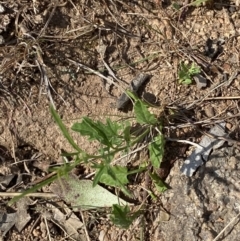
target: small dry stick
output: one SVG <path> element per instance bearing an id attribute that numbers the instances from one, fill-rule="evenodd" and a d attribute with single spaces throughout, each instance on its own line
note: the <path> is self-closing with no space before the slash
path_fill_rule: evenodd
<path id="1" fill-rule="evenodd" d="M 228 96 L 226 97 L 213 97 L 205 98 L 205 100 L 236 100 L 240 99 L 240 96 Z"/>
<path id="2" fill-rule="evenodd" d="M 91 240 L 89 236 L 88 231 L 86 227 L 86 223 L 82 212 L 80 209 L 81 218 L 82 216 L 82 221 L 84 226 L 84 230 L 86 235 L 87 241 L 91 241 Z"/>
<path id="3" fill-rule="evenodd" d="M 217 241 L 218 239 L 224 232 L 236 219 L 240 217 L 240 213 L 232 219 L 224 228 L 214 239 L 213 241 Z"/>
<path id="4" fill-rule="evenodd" d="M 198 148 L 202 149 L 204 148 L 200 145 L 196 143 L 186 140 L 181 140 L 170 138 L 166 138 L 167 141 L 172 141 L 176 142 L 189 144 Z"/>
<path id="5" fill-rule="evenodd" d="M 33 230 L 36 226 L 41 217 L 40 214 L 37 219 L 34 221 L 33 225 L 31 225 L 31 229 L 30 229 L 26 238 L 26 241 L 28 241 L 31 234 Z"/>
<path id="6" fill-rule="evenodd" d="M 48 237 L 50 241 L 52 240 L 51 237 L 49 229 L 47 220 L 45 216 L 43 217 L 47 231 Z"/>
<path id="7" fill-rule="evenodd" d="M 56 194 L 52 193 L 28 193 L 30 194 L 26 194 L 25 196 L 32 197 L 50 198 L 53 198 L 58 197 Z M 0 192 L 0 197 L 15 197 L 20 195 L 23 193 L 15 192 Z"/>

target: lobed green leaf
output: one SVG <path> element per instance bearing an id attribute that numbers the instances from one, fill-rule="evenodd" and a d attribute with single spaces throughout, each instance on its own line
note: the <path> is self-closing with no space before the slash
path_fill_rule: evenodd
<path id="1" fill-rule="evenodd" d="M 72 126 L 72 130 L 73 130 L 80 133 L 80 134 L 84 136 L 88 136 L 90 141 L 92 140 L 96 140 L 100 142 L 100 143 L 109 147 L 113 147 L 115 145 L 120 145 L 122 142 L 122 138 L 119 134 L 120 130 L 122 130 L 122 124 L 118 124 L 116 121 L 112 121 L 108 118 L 105 124 L 99 121 L 94 121 L 87 117 L 83 117 L 82 122 L 80 123 L 76 123 Z"/>
<path id="2" fill-rule="evenodd" d="M 90 137 L 89 138 L 89 140 L 97 140 L 101 143 L 105 145 L 109 146 L 110 144 L 108 140 L 107 136 L 102 127 L 102 126 L 99 121 L 95 122 L 89 118 L 84 116 L 81 123 L 74 123 L 72 127 L 72 131 L 73 130 L 80 133 L 81 135 Z"/>
<path id="3" fill-rule="evenodd" d="M 127 178 L 128 173 L 128 169 L 126 167 L 120 166 L 112 166 L 111 169 L 111 173 L 114 173 L 114 175 L 111 175 L 109 172 L 109 171 L 102 174 L 100 180 L 100 182 L 110 186 L 118 187 L 122 186 L 121 185 L 126 185 L 129 182 Z M 120 182 L 122 184 L 120 185 Z"/>
<path id="4" fill-rule="evenodd" d="M 137 100 L 134 105 L 134 111 L 136 118 L 137 122 L 141 124 L 148 124 L 153 125 L 157 124 L 158 121 L 155 115 L 151 113 L 150 112 L 147 107 L 141 100 Z"/>

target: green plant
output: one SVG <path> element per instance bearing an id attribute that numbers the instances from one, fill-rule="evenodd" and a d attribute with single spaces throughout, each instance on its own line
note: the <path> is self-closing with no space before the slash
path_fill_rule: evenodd
<path id="1" fill-rule="evenodd" d="M 131 212 L 129 206 L 125 205 L 126 206 L 114 205 L 112 207 L 112 212 L 110 218 L 113 223 L 118 226 L 122 228 L 127 229 L 131 224 L 133 220 L 137 217 L 138 217 L 141 212 L 140 210 L 135 212 Z"/>
<path id="2" fill-rule="evenodd" d="M 51 112 L 54 119 L 60 128 L 64 136 L 75 150 L 77 152 L 65 154 L 72 156 L 74 161 L 52 170 L 56 172 L 55 177 L 50 180 L 43 183 L 45 185 L 54 180 L 67 174 L 78 164 L 89 165 L 96 170 L 93 183 L 94 188 L 99 182 L 120 189 L 126 195 L 131 197 L 131 193 L 126 186 L 129 184 L 128 175 L 141 172 L 148 170 L 149 176 L 152 180 L 157 190 L 161 192 L 166 190 L 166 186 L 153 171 L 160 166 L 164 153 L 164 137 L 160 130 L 162 130 L 161 119 L 149 111 L 149 105 L 140 99 L 134 94 L 128 91 L 127 94 L 132 100 L 134 104 L 133 108 L 135 116 L 132 122 L 128 121 L 113 121 L 107 117 L 106 122 L 96 121 L 88 117 L 83 117 L 80 123 L 73 123 L 72 130 L 88 138 L 89 142 L 96 141 L 99 143 L 99 148 L 95 154 L 90 154 L 80 148 L 72 138 L 56 111 L 51 106 Z M 148 144 L 144 147 L 148 147 L 150 156 L 148 165 L 140 166 L 133 170 L 128 170 L 127 166 L 122 166 L 114 162 L 116 155 L 129 154 L 134 150 L 134 146 L 144 139 L 148 139 Z M 139 213 L 130 213 L 128 206 L 117 206 L 113 206 L 111 219 L 117 224 L 125 229 Z M 139 126 L 136 131 L 132 131 L 133 124 Z M 36 187 L 26 191 L 25 193 L 35 191 Z M 18 200 L 13 198 L 12 202 Z M 40 183 L 37 188 L 41 187 Z M 149 170 L 149 165 L 152 166 Z"/>
<path id="3" fill-rule="evenodd" d="M 181 84 L 185 84 L 187 85 L 192 84 L 192 77 L 195 75 L 200 73 L 201 71 L 200 67 L 196 66 L 193 62 L 191 65 L 181 62 L 180 65 L 180 69 L 178 74 L 179 78 L 179 83 Z"/>
<path id="4" fill-rule="evenodd" d="M 213 0 L 195 0 L 187 4 L 184 4 L 183 6 L 177 2 L 173 2 L 172 5 L 172 7 L 176 10 L 180 10 L 189 6 L 193 6 L 198 7 L 203 3 L 211 2 Z"/>
<path id="5" fill-rule="evenodd" d="M 190 3 L 190 5 L 195 6 L 197 7 L 200 6 L 202 3 L 205 3 L 208 2 L 209 0 L 196 0 Z M 212 1 L 210 0 L 210 1 Z"/>

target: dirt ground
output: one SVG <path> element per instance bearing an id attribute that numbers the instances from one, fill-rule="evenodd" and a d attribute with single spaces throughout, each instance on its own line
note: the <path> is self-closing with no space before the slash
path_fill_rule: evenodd
<path id="1" fill-rule="evenodd" d="M 240 78 L 239 74 L 240 24 L 240 9 L 238 0 L 227 1 L 211 0 L 199 6 L 190 5 L 191 1 L 152 0 L 147 1 L 75 0 L 58 1 L 21 0 L 17 1 L 10 0 L 0 3 L 0 162 L 0 173 L 2 177 L 15 176 L 7 185 L 1 184 L 1 192 L 16 191 L 29 187 L 29 183 L 33 183 L 47 175 L 47 167 L 61 162 L 62 151 L 72 152 L 71 147 L 61 133 L 50 113 L 49 106 L 53 103 L 67 128 L 85 116 L 100 120 L 131 115 L 131 107 L 126 111 L 121 111 L 116 108 L 117 100 L 131 80 L 141 73 L 149 74 L 151 79 L 141 88 L 140 97 L 158 105 L 167 112 L 170 109 L 181 110 L 181 114 L 169 122 L 164 128 L 166 135 L 170 138 L 198 141 L 201 133 L 196 130 L 207 131 L 216 122 L 225 120 L 230 139 L 238 141 L 240 136 L 239 121 Z M 127 230 L 120 229 L 111 224 L 106 213 L 96 212 L 75 213 L 81 221 L 85 219 L 86 227 L 81 240 L 166 240 L 154 234 L 154 211 L 161 203 L 161 197 L 156 201 L 150 201 L 142 223 L 138 220 Z M 19 231 L 13 226 L 2 240 L 71 240 L 55 222 L 45 217 L 37 208 L 46 206 L 47 200 L 34 198 L 30 200 L 29 222 Z M 171 171 L 171 167 L 182 157 L 187 155 L 188 145 L 176 142 L 167 142 L 164 160 L 159 171 L 161 178 L 165 179 Z M 206 86 L 199 89 L 194 80 L 190 85 L 179 84 L 178 76 L 180 65 L 183 61 L 201 66 L 201 75 L 206 81 Z M 104 65 L 103 58 L 118 79 L 117 83 L 121 87 L 109 86 L 103 79 L 78 65 L 80 63 L 109 77 L 109 72 Z M 80 147 L 91 153 L 96 150 L 95 143 L 91 145 L 82 137 L 71 131 L 74 139 Z M 2 212 L 12 213 L 18 207 L 7 207 L 8 197 L 1 197 L 1 206 Z M 132 183 L 134 189 L 139 190 L 137 184 Z"/>

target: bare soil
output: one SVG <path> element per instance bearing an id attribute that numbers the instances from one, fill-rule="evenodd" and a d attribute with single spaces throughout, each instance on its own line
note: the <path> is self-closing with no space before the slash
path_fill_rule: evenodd
<path id="1" fill-rule="evenodd" d="M 1 62 L 0 71 L 0 175 L 5 176 L 13 174 L 22 178 L 20 188 L 14 186 L 19 181 L 15 180 L 1 191 L 17 191 L 44 177 L 49 166 L 60 162 L 62 151 L 72 152 L 71 147 L 63 136 L 51 115 L 49 109 L 50 104 L 54 104 L 64 123 L 68 128 L 85 116 L 100 120 L 131 115 L 131 106 L 125 112 L 116 109 L 116 101 L 133 78 L 140 73 L 150 74 L 150 80 L 140 89 L 140 97 L 161 107 L 167 117 L 169 109 L 180 110 L 180 114 L 168 122 L 164 131 L 167 137 L 182 139 L 191 139 L 197 143 L 201 134 L 198 130 L 207 131 L 216 122 L 225 120 L 230 137 L 237 141 L 240 135 L 239 124 L 239 116 L 240 81 L 239 70 L 240 29 L 240 12 L 238 0 L 227 1 L 213 0 L 198 7 L 189 5 L 190 1 L 177 1 L 181 9 L 177 10 L 173 6 L 173 1 L 91 1 L 84 0 L 54 1 L 14 1 L 10 0 L 0 3 L 4 10 L 0 15 L 0 32 L 1 36 L 0 55 Z M 85 219 L 87 232 L 90 240 L 165 240 L 159 236 L 154 235 L 156 207 L 161 206 L 161 196 L 155 201 L 146 202 L 147 210 L 142 221 L 137 220 L 129 230 L 122 230 L 111 224 L 105 212 L 83 212 L 78 218 Z M 51 240 L 71 240 L 50 218 L 46 223 L 41 211 L 37 211 L 36 207 L 43 207 L 47 201 L 43 199 L 31 199 L 33 207 L 29 212 L 31 218 L 27 225 L 19 232 L 13 227 L 2 240 L 49 240 L 47 233 L 42 231 L 50 224 Z M 194 82 L 190 85 L 180 85 L 178 81 L 179 66 L 182 61 L 193 62 L 201 67 L 202 73 L 208 85 L 200 90 Z M 186 155 L 188 145 L 172 142 L 167 142 L 165 156 L 159 172 L 160 177 L 165 179 L 179 158 Z M 113 85 L 109 89 L 102 78 L 73 63 L 80 63 L 104 74 L 107 78 L 110 74 L 105 67 L 98 50 L 106 46 L 104 60 L 117 76 L 119 88 Z M 74 139 L 81 148 L 91 152 L 96 150 L 96 144 L 90 145 L 84 138 L 70 131 Z M 1 198 L 3 210 L 8 213 L 15 211 L 16 207 L 9 209 L 6 204 L 9 198 Z M 142 197 L 138 185 L 145 183 L 145 177 L 141 176 L 138 184 L 131 184 L 139 193 L 139 201 Z M 217 48 L 217 54 L 209 53 L 209 48 Z M 210 38 L 215 43 L 209 47 L 207 43 Z"/>

